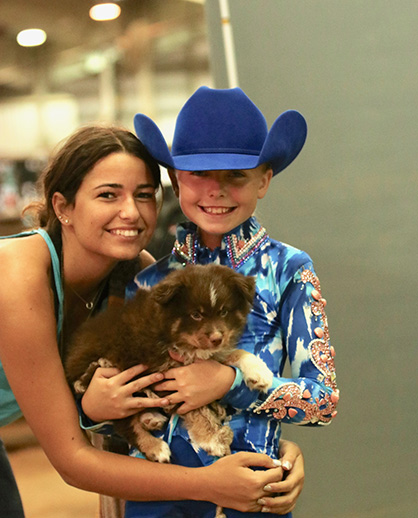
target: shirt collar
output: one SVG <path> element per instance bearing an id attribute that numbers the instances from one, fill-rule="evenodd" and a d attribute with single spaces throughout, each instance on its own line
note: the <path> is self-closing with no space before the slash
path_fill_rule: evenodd
<path id="1" fill-rule="evenodd" d="M 221 246 L 212 251 L 201 245 L 200 243 L 198 230 L 195 224 L 189 222 L 178 225 L 176 239 L 172 252 L 184 265 L 189 264 L 215 262 L 220 262 L 220 258 L 223 257 L 222 263 L 229 263 L 233 268 L 237 268 L 247 260 L 262 244 L 268 237 L 266 229 L 260 225 L 253 216 L 244 223 L 223 236 Z"/>

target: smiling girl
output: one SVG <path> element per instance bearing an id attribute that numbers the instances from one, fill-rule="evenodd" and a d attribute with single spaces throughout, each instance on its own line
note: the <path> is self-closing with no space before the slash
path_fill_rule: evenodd
<path id="1" fill-rule="evenodd" d="M 311 258 L 303 251 L 271 238 L 254 214 L 257 204 L 266 194 L 273 177 L 288 167 L 302 150 L 307 134 L 307 125 L 303 116 L 295 110 L 287 110 L 277 117 L 269 131 L 263 114 L 240 88 L 214 89 L 202 86 L 186 102 L 178 115 L 171 150 L 156 124 L 144 114 L 137 114 L 134 119 L 136 133 L 159 163 L 168 169 L 174 190 L 187 221 L 178 225 L 172 253 L 138 274 L 128 288 L 127 295 L 132 297 L 138 288 L 154 286 L 172 271 L 196 264 L 222 264 L 256 280 L 256 291 L 252 308 L 238 346 L 262 359 L 273 373 L 273 385 L 265 393 L 248 387 L 240 370 L 217 362 L 209 364 L 195 363 L 171 369 L 165 373 L 165 379 L 154 388 L 168 393 L 170 404 L 178 404 L 177 414 L 185 413 L 219 399 L 227 410 L 228 422 L 234 433 L 231 452 L 259 452 L 280 459 L 281 423 L 315 426 L 328 424 L 335 418 L 339 394 L 336 382 L 333 348 L 330 344 L 325 304 Z M 169 513 L 166 502 L 143 503 L 128 502 L 126 518 L 159 518 L 169 516 L 183 516 L 178 510 L 186 510 L 184 516 L 211 517 L 215 511 L 203 501 L 196 509 L 196 502 L 173 502 Z M 217 461 L 194 443 L 182 421 L 173 420 L 165 433 L 171 438 L 173 456 L 178 464 L 201 466 Z M 295 502 L 287 500 L 288 492 L 281 486 L 292 478 L 288 475 L 257 503 L 253 513 L 247 514 L 224 508 L 227 518 L 272 516 L 276 513 L 290 518 Z M 286 361 L 290 368 L 290 378 L 283 376 Z M 140 455 L 134 449 L 131 455 Z"/>

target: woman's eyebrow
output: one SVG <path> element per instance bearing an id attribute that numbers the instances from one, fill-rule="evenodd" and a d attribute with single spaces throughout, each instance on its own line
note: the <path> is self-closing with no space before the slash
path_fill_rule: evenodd
<path id="1" fill-rule="evenodd" d="M 107 187 L 114 188 L 123 188 L 123 186 L 122 184 L 110 183 L 104 183 L 106 184 L 101 184 L 95 187 L 94 190 L 95 190 Z"/>
<path id="2" fill-rule="evenodd" d="M 105 188 L 109 188 L 122 189 L 123 185 L 122 184 L 112 183 L 104 183 L 106 184 L 102 184 L 95 187 L 94 190 Z M 144 183 L 146 184 L 137 184 L 136 189 L 152 188 L 153 189 L 155 188 L 153 184 L 149 183 Z"/>

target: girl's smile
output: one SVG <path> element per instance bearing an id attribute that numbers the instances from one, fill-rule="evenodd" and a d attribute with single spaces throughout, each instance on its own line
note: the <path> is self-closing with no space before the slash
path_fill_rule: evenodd
<path id="1" fill-rule="evenodd" d="M 235 228 L 251 217 L 255 210 L 258 199 L 263 198 L 268 188 L 272 175 L 272 171 L 263 165 L 256 168 L 247 170 L 197 171 L 185 171 L 177 170 L 169 173 L 182 210 L 186 217 L 198 226 L 203 244 L 212 249 L 220 246 L 223 235 Z"/>
<path id="2" fill-rule="evenodd" d="M 200 207 L 205 213 L 215 215 L 223 215 L 225 214 L 230 213 L 235 210 L 235 207 L 208 207 L 200 206 Z"/>

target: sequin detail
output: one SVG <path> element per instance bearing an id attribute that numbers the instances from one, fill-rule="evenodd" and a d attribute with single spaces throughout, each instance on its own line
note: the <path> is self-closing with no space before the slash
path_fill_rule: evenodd
<path id="1" fill-rule="evenodd" d="M 226 237 L 227 246 L 227 253 L 233 267 L 236 268 L 242 264 L 261 246 L 268 236 L 266 229 L 261 227 L 256 234 L 253 235 L 250 239 L 244 240 L 240 239 L 234 234 Z"/>
<path id="2" fill-rule="evenodd" d="M 257 413 L 273 411 L 273 417 L 282 421 L 285 417 L 294 418 L 300 410 L 304 412 L 304 416 L 300 423 L 305 424 L 309 422 L 313 423 L 328 424 L 336 414 L 335 408 L 338 401 L 338 393 L 326 394 L 321 399 L 317 398 L 313 402 L 312 398 L 304 399 L 305 389 L 303 392 L 299 385 L 295 383 L 287 383 L 274 390 L 267 400 L 254 411 Z"/>
<path id="3" fill-rule="evenodd" d="M 226 248 L 226 252 L 233 268 L 237 268 L 247 260 L 250 256 L 254 254 L 268 237 L 266 229 L 262 227 L 249 239 L 241 239 L 235 234 L 225 236 Z M 198 242 L 194 234 L 188 232 L 183 243 L 176 240 L 174 244 L 172 252 L 178 257 L 183 264 L 196 264 L 196 251 L 198 247 Z"/>
<path id="4" fill-rule="evenodd" d="M 188 233 L 185 238 L 184 243 L 181 243 L 177 240 L 175 241 L 172 252 L 178 257 L 183 264 L 196 264 L 196 257 L 197 241 L 193 234 Z"/>
<path id="5" fill-rule="evenodd" d="M 304 415 L 301 424 L 311 422 L 328 423 L 337 413 L 336 408 L 339 398 L 339 392 L 336 385 L 336 379 L 334 359 L 335 353 L 334 348 L 329 345 L 329 330 L 319 280 L 311 270 L 305 269 L 301 271 L 301 280 L 302 284 L 311 283 L 319 294 L 319 300 L 314 300 L 311 304 L 311 310 L 314 315 L 321 318 L 323 333 L 322 339 L 316 339 L 311 341 L 308 347 L 310 358 L 321 374 L 317 378 L 326 386 L 332 389 L 332 394 L 327 393 L 321 398 L 312 398 L 310 392 L 306 389 L 302 392 L 301 387 L 295 383 L 287 383 L 274 390 L 264 403 L 255 410 L 256 413 L 272 411 L 275 418 L 281 420 L 286 417 L 293 418 L 298 414 L 297 409 L 303 411 Z"/>

